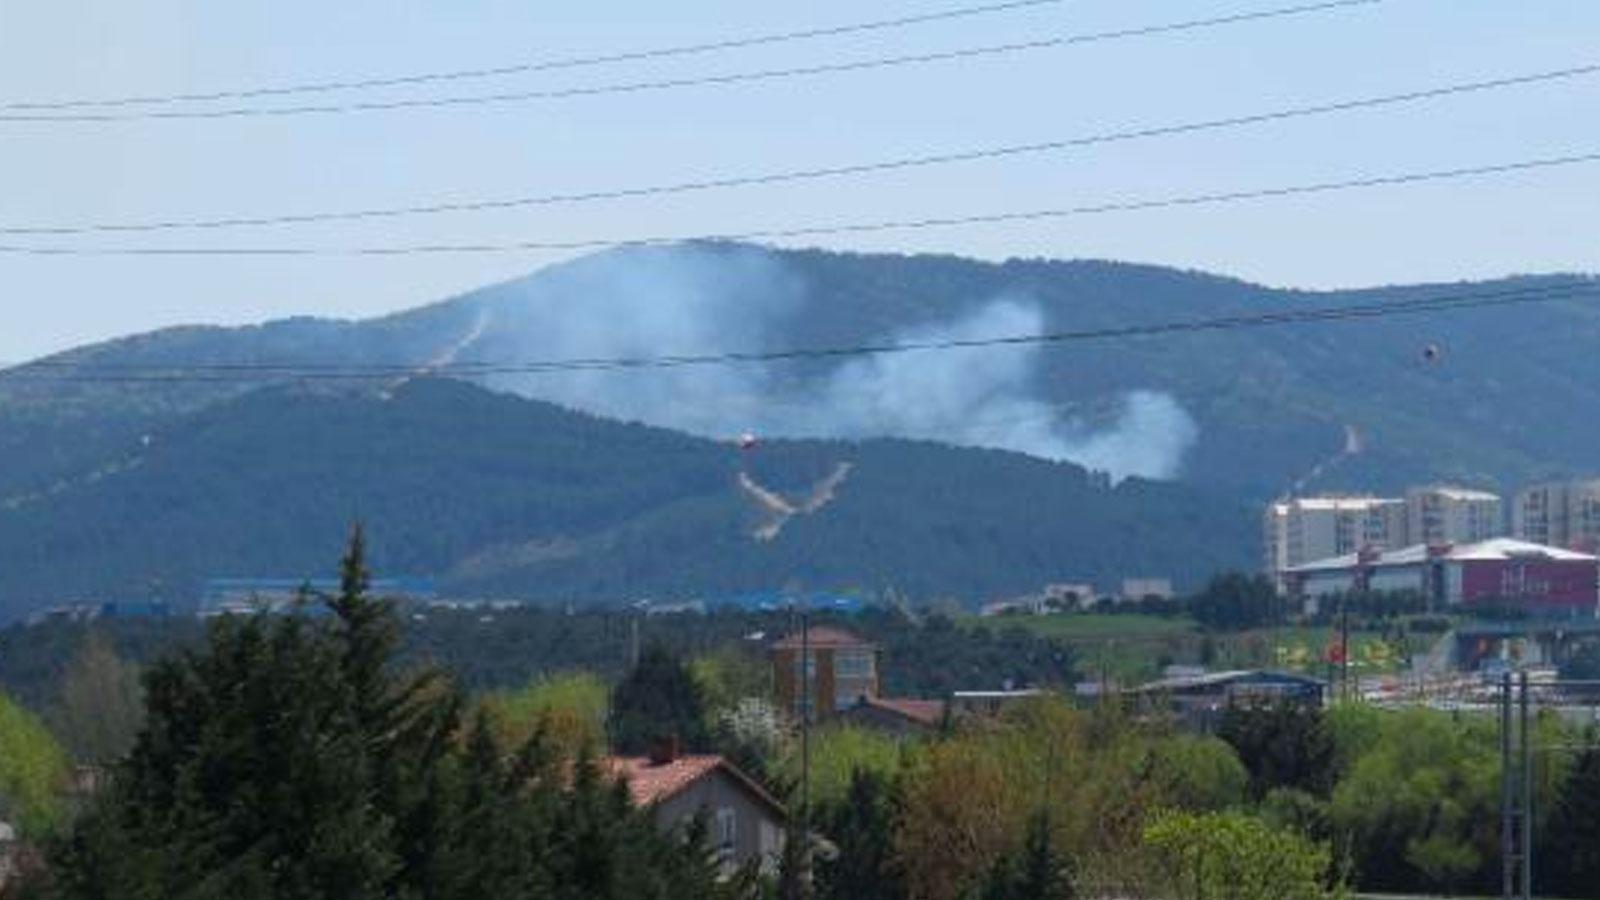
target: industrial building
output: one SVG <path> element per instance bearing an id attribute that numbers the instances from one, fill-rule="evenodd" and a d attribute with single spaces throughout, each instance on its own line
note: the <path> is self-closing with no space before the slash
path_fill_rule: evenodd
<path id="1" fill-rule="evenodd" d="M 1510 606 L 1539 617 L 1593 618 L 1600 613 L 1600 565 L 1594 555 L 1504 537 L 1470 544 L 1418 544 L 1389 552 L 1370 548 L 1293 567 L 1286 571 L 1289 592 L 1306 599 L 1309 609 L 1314 609 L 1318 601 L 1339 594 L 1361 591 L 1417 591 L 1441 608 L 1464 605 Z"/>

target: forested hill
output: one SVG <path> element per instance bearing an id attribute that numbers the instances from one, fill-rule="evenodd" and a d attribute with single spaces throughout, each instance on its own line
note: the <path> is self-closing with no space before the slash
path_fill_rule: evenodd
<path id="1" fill-rule="evenodd" d="M 496 388 L 595 412 L 717 437 L 744 431 L 825 437 L 900 436 L 1010 449 L 1189 482 L 1260 502 L 1315 472 L 1305 488 L 1393 490 L 1418 481 L 1449 480 L 1504 489 L 1530 478 L 1592 472 L 1600 443 L 1599 302 L 1568 300 L 1354 321 L 1065 343 L 1047 348 L 628 373 L 501 373 L 483 379 Z M 1213 275 L 1113 262 L 1025 260 L 991 263 L 950 257 L 791 251 L 728 243 L 608 251 L 428 306 L 363 323 L 297 319 L 244 328 L 179 328 L 81 348 L 52 359 L 48 368 L 0 373 L 0 495 L 45 488 L 101 466 L 152 428 L 253 389 L 296 366 L 429 366 L 465 362 L 505 366 L 550 359 L 756 351 L 1091 329 L 1464 294 L 1497 294 L 1591 279 L 1570 275 L 1320 293 L 1273 289 Z M 292 368 L 169 382 L 102 378 L 126 368 L 182 374 L 193 366 L 262 365 Z"/>
<path id="2" fill-rule="evenodd" d="M 451 381 L 418 379 L 385 394 L 270 388 L 207 407 L 152 430 L 133 453 L 87 478 L 59 483 L 49 492 L 11 498 L 0 511 L 2 618 L 75 597 L 193 597 L 202 578 L 223 576 L 321 577 L 353 520 L 367 523 L 377 571 L 436 577 L 447 594 L 564 601 L 703 596 L 771 588 L 898 590 L 916 596 L 969 598 L 1033 589 L 1052 580 L 1163 574 L 1192 582 L 1219 567 L 1248 563 L 1252 518 L 1241 508 L 1176 485 L 1127 480 L 1114 488 L 1079 467 L 1004 453 L 904 441 L 766 442 L 753 450 L 646 426 L 620 423 Z M 762 505 L 740 477 L 792 507 L 788 517 Z"/>

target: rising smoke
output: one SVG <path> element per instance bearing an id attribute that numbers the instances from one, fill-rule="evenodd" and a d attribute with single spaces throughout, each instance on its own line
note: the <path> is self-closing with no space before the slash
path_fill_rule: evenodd
<path id="1" fill-rule="evenodd" d="M 1135 390 L 1117 399 L 1117 414 L 1092 424 L 1044 398 L 1038 345 L 859 357 L 818 366 L 784 363 L 651 369 L 620 375 L 613 372 L 564 372 L 500 377 L 494 386 L 611 416 L 721 437 L 751 430 L 770 436 L 857 438 L 895 436 L 1017 451 L 1052 460 L 1068 460 L 1120 477 L 1174 478 L 1199 431 L 1193 419 L 1171 395 Z M 604 358 L 717 353 L 731 349 L 783 350 L 795 346 L 794 334 L 822 310 L 807 307 L 804 285 L 777 257 L 756 248 L 684 246 L 609 253 L 587 258 L 500 289 L 483 300 L 492 323 L 472 356 L 506 360 Z M 892 342 L 934 342 L 1041 333 L 1046 321 L 1038 305 L 1022 297 L 1001 297 L 954 321 L 904 329 L 889 337 Z"/>

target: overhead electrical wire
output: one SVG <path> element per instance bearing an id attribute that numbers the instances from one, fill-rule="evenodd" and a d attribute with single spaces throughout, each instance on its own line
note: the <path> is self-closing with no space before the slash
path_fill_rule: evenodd
<path id="1" fill-rule="evenodd" d="M 95 112 L 0 111 L 0 123 L 99 123 L 144 120 L 197 120 L 344 114 L 431 108 L 468 107 L 659 91 L 688 87 L 729 85 L 972 59 L 1107 41 L 1166 34 L 1378 4 L 1387 0 L 1325 0 L 1318 2 L 1208 18 L 1011 43 L 826 64 L 609 84 L 482 94 L 280 106 L 237 106 L 215 109 L 167 109 Z"/>
<path id="2" fill-rule="evenodd" d="M 1600 74 L 1600 63 L 1362 98 L 1291 107 L 1258 113 L 1115 131 L 1065 139 L 740 176 L 716 177 L 652 185 L 368 209 L 251 216 L 236 216 L 54 226 L 0 226 L 0 234 L 58 236 L 98 233 L 130 233 L 181 230 L 212 230 L 400 218 L 451 213 L 479 212 L 624 199 L 630 199 L 864 175 L 1024 156 L 1106 144 L 1203 132 L 1410 103 Z"/>
<path id="3" fill-rule="evenodd" d="M 386 76 L 321 81 L 204 92 L 137 95 L 106 98 L 0 102 L 0 110 L 57 110 L 207 102 L 372 89 L 489 78 L 671 58 L 902 28 L 1045 6 L 1060 5 L 1068 0 L 1012 0 L 1003 2 L 954 8 L 923 14 L 657 48 L 484 67 Z"/>
<path id="4" fill-rule="evenodd" d="M 899 231 L 1072 218 L 1085 216 L 1202 206 L 1450 180 L 1569 166 L 1600 161 L 1600 151 L 1457 168 L 1374 176 L 1264 188 L 1236 190 L 1141 200 L 1117 201 L 1061 208 L 783 228 L 760 229 L 715 234 L 460 244 L 428 244 L 338 247 L 314 246 L 203 247 L 119 246 L 101 247 L 0 244 L 0 255 L 26 256 L 253 257 L 391 257 L 421 255 L 463 255 L 586 250 L 648 246 L 690 242 L 749 241 Z"/>
<path id="5" fill-rule="evenodd" d="M 243 363 L 158 365 L 77 363 L 61 360 L 44 360 L 0 373 L 4 380 L 132 383 L 261 381 L 266 380 L 366 380 L 408 375 L 479 377 L 498 375 L 644 370 L 816 360 L 1129 339 L 1287 325 L 1350 321 L 1559 301 L 1600 299 L 1600 281 L 1588 279 L 1531 287 L 1435 294 L 1405 300 L 1325 306 L 1097 328 L 962 339 L 949 339 L 785 350 L 599 358 L 574 358 L 505 363 L 477 362 L 431 366 L 426 364 L 365 364 L 325 365 Z"/>

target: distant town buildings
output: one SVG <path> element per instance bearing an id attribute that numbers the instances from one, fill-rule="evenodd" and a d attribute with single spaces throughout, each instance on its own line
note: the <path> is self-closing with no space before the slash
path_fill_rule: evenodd
<path id="1" fill-rule="evenodd" d="M 1580 481 L 1545 483 L 1527 487 L 1517 493 L 1511 509 L 1511 535 L 1519 539 L 1546 545 L 1593 552 L 1600 547 L 1600 478 Z"/>
<path id="2" fill-rule="evenodd" d="M 1122 601 L 1131 602 L 1153 598 L 1163 600 L 1171 600 L 1175 595 L 1171 579 L 1156 577 L 1139 577 L 1135 578 L 1127 578 L 1122 581 L 1119 597 Z"/>
<path id="3" fill-rule="evenodd" d="M 1154 598 L 1169 601 L 1177 596 L 1171 579 L 1165 577 L 1143 576 L 1122 579 L 1120 585 L 1107 594 L 1101 594 L 1093 583 L 1085 582 L 1061 582 L 1048 584 L 1040 591 L 1023 595 L 992 600 L 978 606 L 979 615 L 987 617 L 1010 615 L 1047 615 L 1057 613 L 1088 611 L 1104 603 L 1133 602 Z"/>
<path id="4" fill-rule="evenodd" d="M 337 594 L 340 588 L 338 580 L 326 578 L 315 579 L 272 577 L 245 577 L 241 578 L 213 578 L 205 581 L 199 607 L 201 617 L 288 611 L 302 598 L 314 600 L 319 597 Z M 373 579 L 367 588 L 373 596 L 427 602 L 435 600 L 437 595 L 432 581 L 424 578 Z"/>
<path id="5" fill-rule="evenodd" d="M 1480 542 L 1507 534 L 1501 497 L 1485 491 L 1445 486 L 1428 486 L 1408 490 L 1403 498 L 1362 496 L 1342 497 L 1303 497 L 1276 501 L 1268 505 L 1264 517 L 1264 564 L 1282 591 L 1288 588 L 1286 573 L 1305 564 L 1367 550 L 1395 550 L 1415 545 L 1436 545 Z"/>

